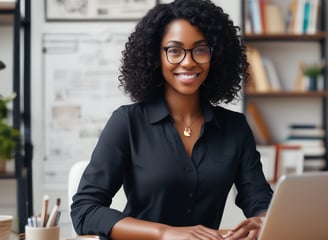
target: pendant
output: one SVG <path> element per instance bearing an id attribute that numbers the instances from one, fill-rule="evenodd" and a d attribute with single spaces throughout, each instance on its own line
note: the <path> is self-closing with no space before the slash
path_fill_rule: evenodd
<path id="1" fill-rule="evenodd" d="M 190 127 L 185 127 L 183 132 L 184 136 L 189 137 L 191 136 L 191 133 L 192 131 Z"/>

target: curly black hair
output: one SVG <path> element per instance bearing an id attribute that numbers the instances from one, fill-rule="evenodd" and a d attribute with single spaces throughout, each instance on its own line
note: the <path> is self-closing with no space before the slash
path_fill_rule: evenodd
<path id="1" fill-rule="evenodd" d="M 213 49 L 209 73 L 207 78 L 201 87 L 200 92 L 201 97 L 206 99 L 213 104 L 217 104 L 222 102 L 229 103 L 237 97 L 242 86 L 241 84 L 242 80 L 247 78 L 247 72 L 248 64 L 245 51 L 246 49 L 242 42 L 242 38 L 238 34 L 240 28 L 234 25 L 228 14 L 224 13 L 223 9 L 217 6 L 209 0 L 175 0 L 174 2 L 166 4 L 158 4 L 145 15 L 137 24 L 134 32 L 130 35 L 126 44 L 121 63 L 119 79 L 120 83 L 120 87 L 124 88 L 125 93 L 129 94 L 132 101 L 142 102 L 143 101 L 149 101 L 164 93 L 164 79 L 160 67 L 160 45 L 167 25 L 172 21 L 176 19 L 185 19 L 198 28 L 204 35 L 208 43 Z"/>

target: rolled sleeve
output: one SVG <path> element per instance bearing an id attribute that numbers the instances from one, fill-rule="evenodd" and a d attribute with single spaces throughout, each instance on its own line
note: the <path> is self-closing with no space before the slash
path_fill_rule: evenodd
<path id="1" fill-rule="evenodd" d="M 237 174 L 237 179 L 235 183 L 237 188 L 238 192 L 236 200 L 236 204 L 242 209 L 246 217 L 250 217 L 255 216 L 264 211 L 267 210 L 272 197 L 272 190 L 270 186 L 266 180 L 262 169 L 262 165 L 260 159 L 260 153 L 256 150 L 256 146 L 254 138 L 250 128 L 248 124 L 245 119 L 245 124 L 244 129 L 246 129 L 246 133 L 242 150 L 240 165 L 239 170 Z"/>
<path id="2" fill-rule="evenodd" d="M 93 153 L 90 161 L 81 178 L 77 193 L 73 197 L 73 202 L 71 206 L 71 216 L 75 230 L 79 234 L 96 234 L 107 238 L 110 231 L 114 224 L 126 216 L 123 212 L 110 208 L 112 198 L 120 188 L 123 182 L 123 178 L 126 167 L 126 162 L 129 158 L 129 135 L 126 122 L 128 119 L 123 111 L 119 109 L 113 113 L 113 114 L 107 123 L 101 135 Z"/>

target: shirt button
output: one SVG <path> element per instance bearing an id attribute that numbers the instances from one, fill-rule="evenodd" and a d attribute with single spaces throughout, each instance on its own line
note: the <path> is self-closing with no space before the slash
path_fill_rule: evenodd
<path id="1" fill-rule="evenodd" d="M 192 198 L 193 197 L 193 193 L 189 193 L 189 197 Z"/>
<path id="2" fill-rule="evenodd" d="M 187 213 L 190 214 L 191 213 L 191 209 L 187 209 Z"/>

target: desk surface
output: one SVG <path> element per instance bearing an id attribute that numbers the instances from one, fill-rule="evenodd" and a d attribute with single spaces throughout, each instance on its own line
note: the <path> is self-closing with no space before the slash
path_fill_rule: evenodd
<path id="1" fill-rule="evenodd" d="M 11 233 L 10 236 L 9 240 L 18 240 L 19 239 L 17 235 L 18 234 L 15 234 Z"/>
<path id="2" fill-rule="evenodd" d="M 12 232 L 9 238 L 9 240 L 19 240 L 19 238 L 17 234 L 13 233 Z M 68 238 L 62 237 L 59 239 L 62 240 L 70 239 L 72 238 Z"/>
<path id="3" fill-rule="evenodd" d="M 10 240 L 19 240 L 19 238 L 17 234 L 13 233 L 11 233 L 9 239 Z M 227 233 L 229 230 L 223 229 L 224 230 L 219 230 L 222 235 L 223 233 L 223 235 Z M 60 240 L 64 240 L 68 238 L 64 238 L 62 236 Z"/>

